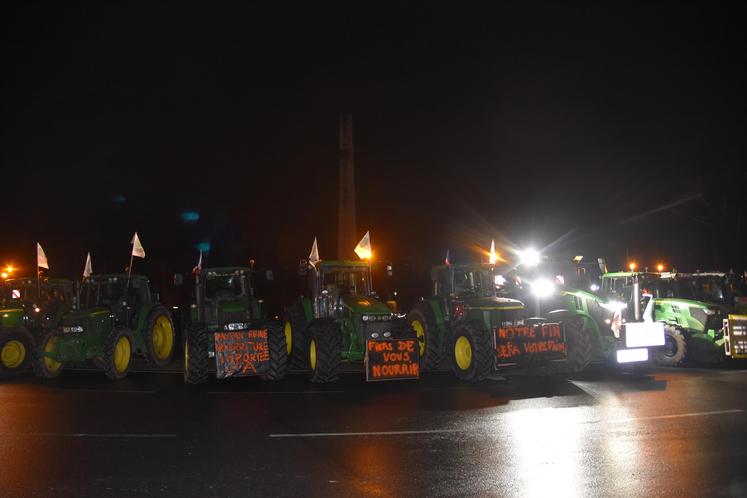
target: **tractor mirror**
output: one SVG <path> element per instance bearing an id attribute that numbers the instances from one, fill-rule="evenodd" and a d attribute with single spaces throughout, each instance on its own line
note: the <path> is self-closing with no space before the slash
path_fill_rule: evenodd
<path id="1" fill-rule="evenodd" d="M 183 280 L 184 282 L 183 275 L 180 273 L 175 273 L 173 277 L 173 282 L 174 286 L 179 286 L 183 285 Z"/>
<path id="2" fill-rule="evenodd" d="M 392 264 L 387 264 L 386 267 L 386 274 L 391 277 L 393 274 L 393 269 Z"/>
<path id="3" fill-rule="evenodd" d="M 301 259 L 299 263 L 298 270 L 298 275 L 301 276 L 306 276 L 308 273 L 308 261 L 305 259 Z"/>
<path id="4" fill-rule="evenodd" d="M 274 281 L 274 274 L 272 270 L 269 269 L 265 271 L 265 279 L 268 281 Z"/>

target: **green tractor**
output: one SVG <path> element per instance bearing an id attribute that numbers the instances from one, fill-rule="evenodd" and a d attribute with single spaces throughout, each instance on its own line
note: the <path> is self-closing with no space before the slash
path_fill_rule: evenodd
<path id="1" fill-rule="evenodd" d="M 255 296 L 252 281 L 253 270 L 245 266 L 201 269 L 195 273 L 194 301 L 190 306 L 188 316 L 184 317 L 182 329 L 184 345 L 184 382 L 192 384 L 206 383 L 212 366 L 210 358 L 214 358 L 216 378 L 258 376 L 266 380 L 279 380 L 285 376 L 289 348 L 286 344 L 286 338 L 281 327 L 278 323 L 264 319 L 261 300 Z M 175 283 L 180 284 L 183 277 L 176 275 Z"/>
<path id="2" fill-rule="evenodd" d="M 31 363 L 32 352 L 38 339 L 47 331 L 59 326 L 63 315 L 72 309 L 75 304 L 73 285 L 71 281 L 63 279 L 12 278 L 3 282 L 2 293 L 2 308 L 0 312 L 0 379 L 7 378 L 27 370 Z"/>
<path id="3" fill-rule="evenodd" d="M 570 328 L 577 330 L 581 338 L 579 351 L 574 370 L 581 371 L 592 362 L 631 367 L 646 365 L 663 354 L 667 327 L 655 315 L 656 296 L 654 283 L 658 278 L 658 274 L 646 272 L 622 272 L 610 273 L 606 271 L 606 264 L 600 258 L 599 263 L 601 271 L 601 288 L 598 278 L 590 275 L 589 268 L 578 264 L 575 269 L 575 275 L 563 274 L 564 284 L 548 305 L 551 310 L 546 316 L 558 317 L 566 322 Z"/>
<path id="4" fill-rule="evenodd" d="M 430 298 L 417 303 L 407 315 L 407 321 L 417 334 L 422 370 L 434 370 L 445 360 L 449 361 L 451 369 L 460 380 L 480 381 L 495 371 L 507 367 L 519 367 L 535 370 L 554 370 L 572 358 L 574 352 L 566 350 L 574 345 L 574 338 L 563 324 L 529 317 L 522 301 L 496 295 L 496 285 L 503 277 L 492 265 L 476 263 L 453 264 L 434 266 L 431 270 L 432 293 Z"/>
<path id="5" fill-rule="evenodd" d="M 103 369 L 107 377 L 114 380 L 126 377 L 131 367 L 133 353 L 143 354 L 153 366 L 164 367 L 171 361 L 175 342 L 174 328 L 168 311 L 159 303 L 157 294 L 151 293 L 148 278 L 138 275 L 112 274 L 91 276 L 84 281 L 80 291 L 80 307 L 64 315 L 60 326 L 48 329 L 41 337 L 34 352 L 32 366 L 37 377 L 47 379 L 59 376 L 65 365 L 91 361 Z"/>
<path id="6" fill-rule="evenodd" d="M 642 285 L 650 289 L 654 297 L 653 320 L 665 323 L 666 346 L 655 358 L 657 363 L 663 366 L 678 366 L 688 359 L 706 362 L 721 362 L 731 352 L 728 343 L 728 337 L 724 333 L 724 319 L 735 314 L 744 314 L 747 306 L 743 299 L 744 294 L 744 282 L 732 274 L 712 272 L 706 273 L 691 273 L 666 272 L 639 274 Z M 632 274 L 623 273 L 602 275 L 603 288 L 625 288 L 626 280 Z"/>
<path id="7" fill-rule="evenodd" d="M 371 266 L 368 262 L 344 261 L 319 261 L 313 264 L 306 260 L 301 260 L 299 274 L 307 278 L 308 294 L 300 297 L 285 309 L 284 320 L 284 330 L 293 367 L 310 371 L 310 380 L 314 382 L 333 382 L 339 379 L 343 361 L 354 363 L 361 362 L 365 365 L 367 380 L 394 380 L 418 378 L 420 369 L 415 333 L 403 320 L 395 315 L 390 307 L 379 299 L 372 287 Z M 387 271 L 391 275 L 391 265 Z"/>

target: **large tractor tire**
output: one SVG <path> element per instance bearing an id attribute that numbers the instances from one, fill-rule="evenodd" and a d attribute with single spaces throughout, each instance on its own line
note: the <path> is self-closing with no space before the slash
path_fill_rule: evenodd
<path id="1" fill-rule="evenodd" d="M 269 368 L 262 376 L 262 380 L 281 380 L 285 375 L 288 362 L 288 350 L 286 342 L 287 337 L 283 328 L 278 323 L 269 321 L 262 324 L 263 328 L 267 327 L 268 337 L 268 343 L 270 362 Z"/>
<path id="2" fill-rule="evenodd" d="M 419 344 L 420 364 L 421 371 L 427 371 L 436 369 L 440 361 L 441 346 L 439 332 L 433 312 L 428 302 L 420 302 L 407 315 L 406 320 L 415 332 Z"/>
<path id="3" fill-rule="evenodd" d="M 658 365 L 671 367 L 681 365 L 686 358 L 688 346 L 686 337 L 680 329 L 670 325 L 665 325 L 664 329 L 665 335 L 665 346 L 657 352 L 654 357 L 655 361 Z"/>
<path id="4" fill-rule="evenodd" d="M 307 325 L 303 307 L 297 303 L 286 308 L 284 316 L 283 329 L 286 341 L 286 348 L 290 363 L 291 368 L 309 370 L 309 360 L 305 350 L 307 339 L 305 336 L 305 332 Z"/>
<path id="5" fill-rule="evenodd" d="M 588 329 L 582 319 L 573 319 L 564 323 L 567 349 L 567 358 L 564 370 L 570 374 L 578 374 L 585 370 L 592 361 L 593 351 L 592 339 Z"/>
<path id="6" fill-rule="evenodd" d="M 202 384 L 206 382 L 208 378 L 208 370 L 209 360 L 208 356 L 209 342 L 209 338 L 207 330 L 198 327 L 190 326 L 186 332 L 186 336 L 184 340 L 184 353 L 183 374 L 184 382 L 188 384 Z"/>
<path id="7" fill-rule="evenodd" d="M 134 341 L 132 331 L 124 327 L 117 327 L 112 330 L 107 340 L 104 349 L 103 364 L 105 376 L 112 380 L 118 380 L 124 378 L 128 375 L 132 362 L 134 347 Z"/>
<path id="8" fill-rule="evenodd" d="M 309 327 L 306 351 L 309 359 L 309 365 L 311 372 L 310 381 L 320 383 L 334 382 L 339 379 L 341 368 L 341 357 L 342 341 L 341 332 L 338 325 L 331 321 L 324 320 L 311 323 Z"/>
<path id="9" fill-rule="evenodd" d="M 59 376 L 63 369 L 63 363 L 44 356 L 44 353 L 51 353 L 55 350 L 62 339 L 62 334 L 60 328 L 54 328 L 48 330 L 41 338 L 37 346 L 33 351 L 32 358 L 32 365 L 34 373 L 38 379 L 51 379 Z"/>
<path id="10" fill-rule="evenodd" d="M 172 359 L 176 337 L 173 322 L 167 310 L 162 306 L 158 305 L 153 308 L 147 318 L 143 332 L 143 338 L 146 345 L 148 362 L 157 367 L 164 367 L 170 363 Z"/>
<path id="11" fill-rule="evenodd" d="M 449 352 L 451 359 L 452 369 L 458 379 L 465 381 L 479 381 L 484 379 L 493 371 L 494 359 L 494 354 L 490 335 L 480 323 L 464 321 L 456 324 L 451 337 Z"/>
<path id="12" fill-rule="evenodd" d="M 24 328 L 12 328 L 4 331 L 0 331 L 0 379 L 4 379 L 12 377 L 27 370 L 31 364 L 32 358 L 32 352 L 34 348 L 34 337 Z"/>

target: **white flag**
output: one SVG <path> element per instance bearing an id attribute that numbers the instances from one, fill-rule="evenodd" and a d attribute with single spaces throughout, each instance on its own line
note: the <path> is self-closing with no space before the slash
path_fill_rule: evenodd
<path id="1" fill-rule="evenodd" d="M 92 274 L 92 265 L 90 252 L 88 252 L 83 273 L 83 278 L 89 278 Z"/>
<path id="2" fill-rule="evenodd" d="M 47 258 L 43 249 L 41 245 L 37 241 L 37 267 L 48 269 L 49 269 L 49 266 Z"/>
<path id="3" fill-rule="evenodd" d="M 370 260 L 372 255 L 370 240 L 370 235 L 368 230 L 354 250 L 355 253 L 362 259 L 366 259 Z"/>
<path id="4" fill-rule="evenodd" d="M 309 260 L 309 263 L 315 266 L 320 260 L 318 249 L 317 240 L 315 236 L 314 240 L 308 260 Z"/>
<path id="5" fill-rule="evenodd" d="M 489 264 L 493 265 L 497 262 L 498 258 L 495 249 L 495 245 L 494 240 L 491 240 L 491 245 L 489 257 Z"/>
<path id="6" fill-rule="evenodd" d="M 201 249 L 200 252 L 198 262 L 196 266 L 192 269 L 192 272 L 193 274 L 201 271 L 202 269 L 202 261 L 203 253 Z"/>
<path id="7" fill-rule="evenodd" d="M 131 255 L 141 258 L 145 258 L 146 253 L 142 245 L 136 231 L 131 242 L 133 246 Z"/>

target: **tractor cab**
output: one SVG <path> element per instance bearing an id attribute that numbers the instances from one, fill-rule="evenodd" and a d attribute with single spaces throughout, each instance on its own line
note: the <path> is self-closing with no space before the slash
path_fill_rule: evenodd
<path id="1" fill-rule="evenodd" d="M 318 267 L 311 267 L 308 272 L 308 294 L 312 301 L 313 314 L 315 318 L 333 318 L 342 319 L 357 315 L 366 316 L 365 320 L 374 315 L 381 320 L 388 320 L 392 314 L 391 309 L 379 300 L 372 288 L 372 281 L 370 267 L 367 263 L 348 261 L 324 261 L 319 263 Z"/>
<path id="2" fill-rule="evenodd" d="M 195 276 L 195 304 L 190 310 L 190 322 L 203 324 L 212 330 L 230 324 L 241 324 L 253 319 L 260 319 L 260 302 L 254 295 L 251 278 L 252 272 L 250 268 L 244 267 L 205 268 Z"/>
<path id="3" fill-rule="evenodd" d="M 674 273 L 662 275 L 664 279 L 670 282 L 670 294 L 666 297 L 675 297 L 708 303 L 717 305 L 727 311 L 735 311 L 739 313 L 747 312 L 747 286 L 744 279 L 732 273 L 712 272 L 702 273 Z"/>
<path id="4" fill-rule="evenodd" d="M 81 288 L 80 301 L 82 310 L 90 310 L 106 308 L 111 311 L 117 324 L 134 327 L 133 321 L 137 315 L 137 310 L 144 306 L 151 304 L 154 300 L 150 290 L 148 278 L 140 275 L 114 274 L 110 275 L 95 275 L 85 280 Z"/>
<path id="5" fill-rule="evenodd" d="M 24 326 L 34 331 L 45 328 L 58 325 L 62 315 L 75 306 L 75 296 L 72 282 L 65 279 L 53 279 L 45 278 L 40 281 L 35 278 L 13 278 L 5 281 L 2 288 L 3 311 L 2 324 L 9 318 L 18 322 L 18 326 Z"/>

